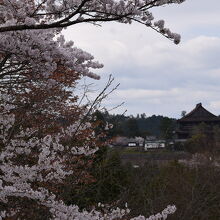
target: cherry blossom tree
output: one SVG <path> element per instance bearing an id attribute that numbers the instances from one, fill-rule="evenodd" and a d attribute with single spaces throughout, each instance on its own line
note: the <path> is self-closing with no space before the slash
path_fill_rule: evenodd
<path id="1" fill-rule="evenodd" d="M 97 139 L 92 122 L 87 118 L 91 112 L 89 106 L 77 106 L 77 97 L 70 88 L 75 87 L 77 80 L 84 76 L 99 79 L 94 70 L 104 66 L 95 60 L 92 55 L 75 46 L 72 41 L 66 42 L 61 30 L 69 26 L 84 23 L 90 23 L 94 25 L 99 25 L 104 22 L 116 21 L 127 24 L 137 22 L 160 33 L 177 44 L 180 42 L 180 35 L 172 32 L 166 27 L 163 20 L 155 21 L 150 8 L 171 4 L 180 4 L 185 0 L 67 0 L 0 0 L 0 92 L 1 96 L 0 105 L 0 218 L 25 219 L 27 215 L 26 204 L 30 205 L 35 213 L 42 212 L 46 219 L 112 219 L 121 218 L 129 211 L 127 208 L 123 209 L 80 211 L 78 207 L 74 205 L 67 206 L 57 194 L 58 185 L 63 183 L 67 176 L 76 174 L 76 169 L 69 163 L 83 155 L 89 158 L 98 148 Z M 48 132 L 48 123 L 45 118 L 53 119 L 57 116 L 69 115 L 70 111 L 74 116 L 70 124 Z M 134 218 L 135 220 L 146 219 L 165 219 L 176 210 L 175 206 L 168 206 L 164 211 L 148 218 L 141 216 Z M 39 113 L 45 117 L 35 116 Z M 32 117 L 36 117 L 36 125 Z"/>
<path id="2" fill-rule="evenodd" d="M 102 0 L 98 1 L 92 0 L 67 0 L 63 1 L 49 0 L 30 1 L 26 0 L 14 1 L 2 0 L 2 10 L 5 10 L 1 17 L 4 23 L 0 28 L 0 32 L 24 30 L 39 29 L 62 28 L 82 23 L 91 23 L 95 24 L 103 22 L 116 21 L 123 23 L 130 23 L 133 21 L 143 24 L 161 33 L 165 36 L 175 41 L 175 43 L 179 43 L 180 39 L 180 35 L 172 33 L 172 32 L 164 27 L 164 21 L 162 20 L 153 23 L 154 18 L 151 12 L 149 11 L 151 8 L 175 3 L 179 4 L 185 1 L 183 0 L 122 0 L 118 1 L 114 0 Z"/>
<path id="3" fill-rule="evenodd" d="M 0 144 L 1 148 L 0 159 L 0 172 L 1 176 L 0 183 L 0 219 L 8 218 L 17 219 L 27 219 L 27 215 L 32 219 L 39 215 L 38 211 L 47 219 L 104 219 L 116 219 L 121 218 L 127 213 L 129 213 L 129 209 L 115 209 L 100 211 L 93 210 L 89 211 L 80 211 L 78 207 L 74 205 L 67 206 L 60 198 L 56 196 L 56 185 L 62 183 L 68 175 L 72 175 L 75 171 L 67 161 L 72 161 L 71 158 L 81 155 L 89 156 L 97 150 L 96 146 L 91 147 L 91 141 L 97 138 L 94 132 L 88 132 L 92 125 L 88 122 L 79 127 L 80 120 L 62 130 L 62 131 L 54 135 L 47 135 L 43 138 L 39 138 L 35 135 L 36 129 L 30 128 L 23 129 L 22 127 L 16 128 L 14 115 L 10 113 L 14 106 L 7 104 L 1 106 L 0 123 Z M 141 216 L 134 218 L 134 220 L 149 219 L 166 219 L 168 215 L 174 213 L 176 209 L 175 206 L 168 206 L 166 209 L 154 216 L 147 218 Z M 76 130 L 79 134 L 86 133 L 86 140 L 83 145 L 78 142 L 66 142 L 67 138 L 71 140 L 76 133 Z M 8 104 L 11 97 L 3 94 L 2 99 L 7 99 L 7 102 L 1 101 Z"/>
<path id="4" fill-rule="evenodd" d="M 21 80 L 23 75 L 31 74 L 33 78 L 34 73 L 38 75 L 41 73 L 43 77 L 48 77 L 57 67 L 57 65 L 61 64 L 66 66 L 78 73 L 99 79 L 99 77 L 90 70 L 103 67 L 102 65 L 95 61 L 93 56 L 86 52 L 74 46 L 74 42 L 65 42 L 64 37 L 60 34 L 63 28 L 72 25 L 84 23 L 91 23 L 98 26 L 101 22 L 117 21 L 123 23 L 137 22 L 142 24 L 147 27 L 151 28 L 172 40 L 177 44 L 180 42 L 180 35 L 173 33 L 167 28 L 165 28 L 163 20 L 155 21 L 150 9 L 154 7 L 161 6 L 174 3 L 179 4 L 184 0 L 129 0 L 125 1 L 105 0 L 98 1 L 92 0 L 68 0 L 63 1 L 47 0 L 15 0 L 11 1 L 7 0 L 0 0 L 0 30 L 1 34 L 0 39 L 0 79 L 4 78 L 5 81 L 8 76 L 16 81 Z M 24 73 L 20 75 L 21 70 Z"/>

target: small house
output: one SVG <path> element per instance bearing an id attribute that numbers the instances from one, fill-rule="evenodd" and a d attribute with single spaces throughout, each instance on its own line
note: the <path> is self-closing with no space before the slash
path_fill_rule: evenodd
<path id="1" fill-rule="evenodd" d="M 146 151 L 152 149 L 158 149 L 165 148 L 166 145 L 164 140 L 153 140 L 147 141 L 146 139 L 144 149 Z"/>
<path id="2" fill-rule="evenodd" d="M 137 145 L 137 143 L 135 142 L 128 142 L 128 147 L 136 147 Z"/>

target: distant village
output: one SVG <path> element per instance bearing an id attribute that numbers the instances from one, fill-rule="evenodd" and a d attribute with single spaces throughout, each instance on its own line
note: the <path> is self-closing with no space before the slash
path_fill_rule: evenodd
<path id="1" fill-rule="evenodd" d="M 183 115 L 182 118 L 176 121 L 176 125 L 173 130 L 169 131 L 173 134 L 167 138 L 159 138 L 154 135 L 147 135 L 144 137 L 132 137 L 118 136 L 114 137 L 111 143 L 110 147 L 123 147 L 136 149 L 140 151 L 144 151 L 162 149 L 166 147 L 173 148 L 176 144 L 180 144 L 185 142 L 191 138 L 193 133 L 194 128 L 198 126 L 203 123 L 206 125 L 206 132 L 210 138 L 213 136 L 213 128 L 220 125 L 220 117 L 213 114 L 203 107 L 202 103 L 198 103 L 194 109 L 187 114 Z"/>

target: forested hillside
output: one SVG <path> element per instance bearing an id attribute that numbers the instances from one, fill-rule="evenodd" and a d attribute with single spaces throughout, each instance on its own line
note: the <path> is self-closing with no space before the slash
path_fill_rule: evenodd
<path id="1" fill-rule="evenodd" d="M 112 136 L 123 136 L 132 137 L 139 136 L 144 137 L 147 135 L 151 135 L 163 138 L 169 138 L 174 130 L 176 126 L 176 119 L 168 118 L 169 117 L 159 116 L 153 115 L 149 117 L 146 116 L 145 113 L 136 116 L 130 115 L 132 116 L 118 115 L 112 115 L 107 112 L 102 113 L 100 112 L 96 112 L 97 119 L 99 120 L 106 121 L 111 124 L 113 125 L 113 127 L 110 132 L 111 137 Z"/>

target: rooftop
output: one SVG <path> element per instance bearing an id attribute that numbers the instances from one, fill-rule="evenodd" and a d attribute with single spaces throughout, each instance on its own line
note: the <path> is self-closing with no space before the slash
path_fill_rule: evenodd
<path id="1" fill-rule="evenodd" d="M 213 114 L 207 110 L 202 106 L 202 103 L 198 103 L 194 109 L 190 112 L 180 119 L 177 121 L 182 122 L 199 122 L 199 121 L 203 122 L 218 121 L 220 122 L 220 118 L 217 116 Z"/>

